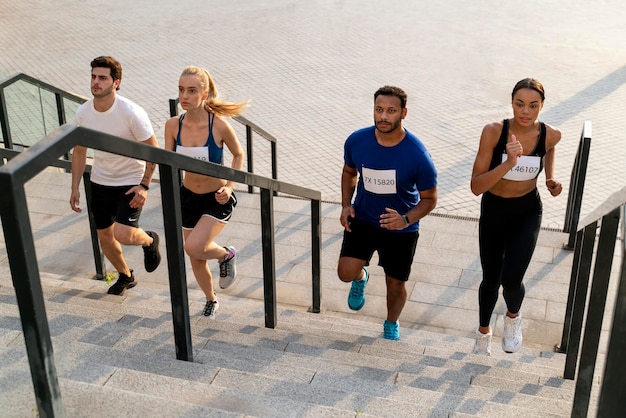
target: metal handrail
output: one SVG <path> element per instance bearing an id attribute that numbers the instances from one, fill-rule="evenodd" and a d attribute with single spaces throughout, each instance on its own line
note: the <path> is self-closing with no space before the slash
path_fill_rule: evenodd
<path id="1" fill-rule="evenodd" d="M 592 135 L 592 126 L 590 121 L 585 121 L 583 127 L 575 160 L 572 169 L 568 199 L 565 216 L 563 232 L 569 233 L 568 241 L 563 247 L 571 251 L 574 247 L 578 223 L 580 215 L 588 162 Z"/>
<path id="2" fill-rule="evenodd" d="M 619 229 L 620 217 L 623 225 L 626 211 L 626 186 L 601 204 L 580 223 L 576 235 L 570 285 L 562 338 L 557 350 L 566 353 L 564 375 L 565 379 L 576 379 L 572 417 L 587 417 L 594 373 L 607 298 L 616 242 L 619 238 Z M 625 233 L 622 227 L 622 262 L 620 267 L 618 291 L 613 321 L 605 367 L 604 379 L 602 385 L 598 416 L 620 416 L 623 412 L 623 400 L 626 396 L 626 392 L 623 377 L 626 373 L 626 367 L 622 359 L 623 351 L 626 347 L 626 280 L 624 242 Z M 592 281 L 588 280 L 593 271 Z"/>
<path id="3" fill-rule="evenodd" d="M 622 256 L 621 273 L 619 277 L 619 284 L 617 292 L 617 296 L 609 342 L 606 358 L 603 381 L 598 403 L 599 405 L 597 416 L 600 417 L 621 416 L 623 412 L 624 399 L 626 399 L 626 385 L 624 381 L 624 376 L 626 376 L 626 366 L 624 365 L 623 356 L 626 351 L 626 250 L 626 205 L 622 205 L 622 212 L 621 251 Z"/>
<path id="4" fill-rule="evenodd" d="M 25 184 L 48 166 L 56 164 L 59 157 L 77 145 L 156 163 L 159 167 L 172 312 L 177 359 L 193 361 L 185 266 L 180 219 L 180 169 L 260 187 L 265 308 L 265 326 L 275 329 L 277 316 L 276 301 L 276 274 L 274 252 L 273 192 L 279 192 L 311 200 L 311 212 L 313 304 L 310 311 L 320 313 L 321 295 L 321 192 L 177 154 L 172 152 L 77 126 L 64 125 L 53 132 L 0 167 L 0 212 L 13 284 L 16 294 L 39 413 L 43 416 L 62 416 L 63 412 L 49 329 L 32 233 L 26 199 Z"/>
<path id="5" fill-rule="evenodd" d="M 63 98 L 79 104 L 85 103 L 88 99 L 84 97 L 61 89 L 23 73 L 17 73 L 3 80 L 0 84 L 0 126 L 3 138 L 4 147 L 8 149 L 14 149 L 14 144 L 11 132 L 6 104 L 5 89 L 9 86 L 19 81 L 23 81 L 52 93 L 55 94 L 57 109 L 57 114 L 59 127 L 67 123 Z M 67 154 L 65 159 L 69 159 Z"/>

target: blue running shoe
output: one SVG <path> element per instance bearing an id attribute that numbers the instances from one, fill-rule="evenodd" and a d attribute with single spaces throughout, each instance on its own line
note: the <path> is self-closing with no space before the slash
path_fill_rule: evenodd
<path id="1" fill-rule="evenodd" d="M 399 321 L 393 322 L 391 322 L 387 320 L 385 320 L 384 325 L 384 329 L 383 338 L 389 340 L 399 340 L 400 336 L 399 325 Z"/>
<path id="2" fill-rule="evenodd" d="M 348 304 L 350 309 L 357 311 L 363 307 L 365 303 L 365 288 L 369 278 L 369 274 L 367 268 L 363 267 L 365 274 L 363 278 L 359 280 L 352 281 L 351 287 L 348 298 Z"/>

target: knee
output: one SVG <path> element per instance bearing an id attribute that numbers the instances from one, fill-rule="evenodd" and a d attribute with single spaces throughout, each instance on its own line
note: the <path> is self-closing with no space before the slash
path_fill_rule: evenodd
<path id="1" fill-rule="evenodd" d="M 113 231 L 109 229 L 105 229 L 107 230 L 98 230 L 98 238 L 101 246 L 106 247 L 113 245 L 115 241 L 115 237 Z"/>
<path id="2" fill-rule="evenodd" d="M 199 259 L 200 257 L 198 256 L 200 252 L 199 252 L 198 248 L 194 243 L 187 241 L 184 245 L 184 249 L 186 254 L 193 260 L 194 259 Z"/>
<path id="3" fill-rule="evenodd" d="M 355 269 L 354 267 L 345 265 L 340 262 L 337 268 L 337 274 L 340 280 L 344 282 L 351 282 L 357 279 L 360 275 L 362 268 Z"/>
<path id="4" fill-rule="evenodd" d="M 389 297 L 396 298 L 407 297 L 406 287 L 406 283 L 404 281 L 400 281 L 395 279 L 387 279 L 387 293 Z"/>

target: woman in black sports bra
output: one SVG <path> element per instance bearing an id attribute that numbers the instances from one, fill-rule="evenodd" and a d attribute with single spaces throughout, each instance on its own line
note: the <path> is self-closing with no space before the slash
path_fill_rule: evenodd
<path id="1" fill-rule="evenodd" d="M 522 281 L 535 248 L 540 227 L 542 214 L 542 204 L 537 188 L 537 177 L 545 167 L 546 185 L 552 196 L 558 196 L 562 190 L 561 184 L 554 179 L 555 146 L 561 138 L 560 130 L 538 121 L 545 97 L 544 88 L 540 82 L 530 77 L 517 82 L 512 92 L 513 118 L 488 124 L 483 129 L 471 179 L 471 190 L 476 195 L 482 194 L 479 230 L 480 253 L 483 276 L 479 291 L 479 326 L 476 332 L 475 354 L 490 355 L 492 330 L 490 324 L 501 286 L 507 309 L 504 321 L 502 347 L 505 352 L 517 352 L 522 346 L 521 319 L 520 309 L 526 292 Z"/>
<path id="2" fill-rule="evenodd" d="M 186 171 L 180 193 L 183 234 L 185 241 L 185 251 L 189 256 L 194 275 L 206 298 L 203 315 L 213 320 L 219 306 L 210 269 L 207 264 L 208 260 L 218 260 L 220 269 L 220 288 L 225 289 L 235 285 L 237 277 L 236 269 L 237 251 L 233 246 L 226 247 L 218 244 L 214 241 L 230 219 L 237 200 L 234 191 L 235 182 Z M 199 67 L 191 66 L 184 69 L 179 79 L 178 87 L 180 107 L 186 112 L 179 117 L 170 118 L 165 125 L 165 149 L 190 157 L 217 164 L 223 164 L 223 149 L 228 150 L 232 155 L 231 167 L 240 170 L 243 165 L 244 153 L 235 133 L 226 118 L 237 115 L 245 109 L 247 102 L 225 102 L 220 100 L 213 80 L 209 72 Z"/>

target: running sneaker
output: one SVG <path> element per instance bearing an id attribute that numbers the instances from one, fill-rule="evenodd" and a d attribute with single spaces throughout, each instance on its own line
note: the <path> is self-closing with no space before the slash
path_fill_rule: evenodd
<path id="1" fill-rule="evenodd" d="M 152 231 L 146 231 L 146 234 L 153 238 L 153 242 L 147 247 L 142 247 L 144 252 L 144 267 L 147 272 L 153 272 L 159 265 L 161 261 L 161 257 L 159 249 L 159 236 L 156 232 Z"/>
<path id="2" fill-rule="evenodd" d="M 130 269 L 131 275 L 130 277 L 122 273 L 119 273 L 117 281 L 112 285 L 109 288 L 107 293 L 115 295 L 123 295 L 126 289 L 134 288 L 137 284 L 137 280 L 136 282 L 132 269 L 131 271 Z"/>
<path id="3" fill-rule="evenodd" d="M 216 312 L 219 308 L 219 301 L 217 300 L 211 301 L 213 300 L 207 300 L 203 311 L 203 315 L 207 317 L 209 318 L 207 319 L 215 319 L 216 313 Z"/>
<path id="4" fill-rule="evenodd" d="M 368 268 L 362 267 L 365 274 L 363 278 L 359 280 L 352 281 L 351 287 L 348 298 L 348 304 L 350 309 L 357 311 L 363 307 L 365 303 L 365 288 L 369 278 Z"/>
<path id="5" fill-rule="evenodd" d="M 391 322 L 387 320 L 385 320 L 384 325 L 384 329 L 383 338 L 389 340 L 399 340 L 400 336 L 399 321 L 393 322 Z"/>
<path id="6" fill-rule="evenodd" d="M 522 346 L 523 337 L 522 336 L 521 322 L 522 318 L 520 313 L 516 318 L 510 318 L 505 315 L 504 320 L 504 332 L 502 340 L 502 348 L 505 352 L 510 353 L 514 353 L 518 351 Z"/>
<path id="7" fill-rule="evenodd" d="M 237 250 L 232 246 L 227 247 L 223 247 L 229 252 L 223 261 L 219 263 L 220 273 L 220 280 L 219 282 L 220 288 L 225 289 L 232 286 L 235 282 L 237 275 L 236 267 L 236 263 L 238 256 Z"/>
<path id="8" fill-rule="evenodd" d="M 476 333 L 476 338 L 473 353 L 481 355 L 490 356 L 491 354 L 491 344 L 492 334 L 491 330 L 486 334 L 481 333 L 477 328 Z"/>

